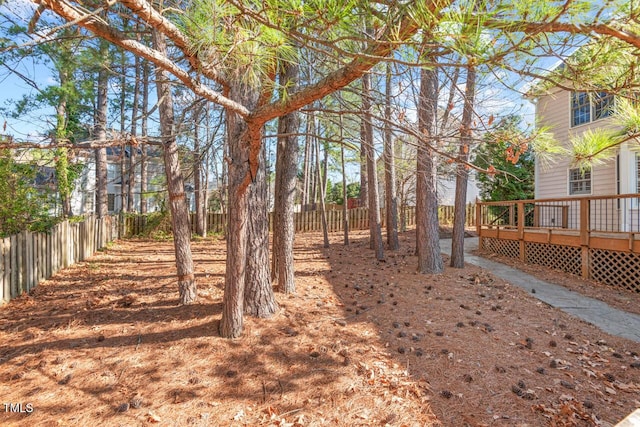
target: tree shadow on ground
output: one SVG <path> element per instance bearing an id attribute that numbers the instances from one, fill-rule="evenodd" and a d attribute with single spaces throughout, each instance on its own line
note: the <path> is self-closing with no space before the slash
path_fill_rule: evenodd
<path id="1" fill-rule="evenodd" d="M 342 236 L 331 235 L 331 248 L 324 249 L 320 233 L 298 236 L 295 249 L 297 294 L 277 296 L 281 310 L 270 320 L 246 318 L 244 336 L 234 341 L 220 338 L 217 331 L 221 313 L 224 262 L 219 255 L 225 242 L 194 242 L 194 253 L 205 262 L 196 263 L 200 296 L 196 305 L 179 306 L 173 273 L 172 243 L 123 242 L 74 268 L 65 270 L 36 290 L 33 296 L 19 298 L 0 310 L 0 393 L 9 401 L 34 403 L 35 414 L 0 414 L 0 423 L 23 425 L 71 424 L 76 425 L 144 425 L 156 416 L 163 423 L 174 425 L 266 425 L 299 420 L 334 425 L 429 425 L 436 422 L 432 410 L 443 425 L 545 425 L 545 416 L 531 410 L 534 403 L 553 409 L 553 397 L 571 393 L 579 404 L 590 391 L 581 379 L 582 372 L 549 368 L 547 352 L 578 366 L 585 357 L 606 357 L 609 377 L 628 384 L 638 383 L 637 369 L 628 369 L 632 348 L 608 336 L 606 350 L 588 346 L 589 353 L 569 353 L 576 346 L 569 338 L 595 344 L 602 334 L 579 335 L 569 318 L 535 302 L 524 305 L 527 296 L 502 282 L 489 280 L 480 269 L 448 270 L 444 275 L 417 275 L 412 232 L 401 235 L 401 250 L 387 255 L 386 262 L 377 262 L 369 248 L 367 232 L 352 233 L 350 246 L 342 246 Z M 628 393 L 619 392 L 615 406 L 596 401 L 596 409 L 614 419 L 631 404 L 632 397 L 617 406 Z M 511 390 L 521 380 L 533 388 L 541 400 L 528 401 Z M 615 347 L 620 360 L 620 369 L 613 370 L 617 360 L 609 356 Z M 138 396 L 143 400 L 140 408 L 128 407 Z M 591 377 L 587 380 L 595 386 L 603 379 Z M 579 385 L 569 390 L 561 382 Z M 150 254 L 150 247 L 156 247 L 158 254 Z M 549 339 L 559 341 L 551 348 Z"/>
<path id="2" fill-rule="evenodd" d="M 222 293 L 220 281 L 224 270 L 224 261 L 218 258 L 197 264 L 197 274 L 204 278 L 199 285 L 201 297 L 195 305 L 177 306 L 177 290 L 172 276 L 165 273 L 172 261 L 172 251 L 147 245 L 143 242 L 125 242 L 74 267 L 63 271 L 36 289 L 32 295 L 19 298 L 0 311 L 0 338 L 5 344 L 0 351 L 0 391 L 8 401 L 24 401 L 25 397 L 37 407 L 33 415 L 9 414 L 1 420 L 12 424 L 60 423 L 115 425 L 144 423 L 152 412 L 176 425 L 229 425 L 235 418 L 249 424 L 276 416 L 288 417 L 304 415 L 309 419 L 335 419 L 337 425 L 351 425 L 364 406 L 376 406 L 371 398 L 358 393 L 364 371 L 354 360 L 359 352 L 370 353 L 369 337 L 335 325 L 334 321 L 346 315 L 339 305 L 327 302 L 326 288 L 314 284 L 327 272 L 313 261 L 309 274 L 299 274 L 299 295 L 293 296 L 277 295 L 282 309 L 272 320 L 246 318 L 244 337 L 238 340 L 220 339 L 218 333 Z M 323 264 L 326 254 L 307 248 L 297 255 L 317 257 Z M 206 259 L 209 242 L 194 245 L 199 258 Z M 144 402 L 139 410 L 130 406 L 135 396 L 141 396 Z M 136 266 L 141 257 L 146 262 Z"/>

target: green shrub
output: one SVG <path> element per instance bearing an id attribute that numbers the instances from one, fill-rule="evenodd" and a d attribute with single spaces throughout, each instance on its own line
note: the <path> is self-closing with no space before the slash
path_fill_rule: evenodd
<path id="1" fill-rule="evenodd" d="M 60 220 L 49 215 L 49 208 L 51 204 L 52 195 L 48 191 L 37 189 L 34 185 L 38 167 L 34 164 L 16 162 L 10 150 L 0 150 L 0 237 L 18 233 L 24 230 L 43 232 L 48 230 Z"/>

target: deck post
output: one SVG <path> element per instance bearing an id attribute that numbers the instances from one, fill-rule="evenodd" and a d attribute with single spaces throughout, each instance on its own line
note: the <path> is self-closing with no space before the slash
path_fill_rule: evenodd
<path id="1" fill-rule="evenodd" d="M 483 247 L 482 234 L 482 230 L 481 209 L 481 203 L 477 197 L 476 199 L 476 213 L 475 217 L 476 221 L 476 230 L 478 237 L 478 247 L 481 251 Z"/>
<path id="2" fill-rule="evenodd" d="M 590 199 L 586 198 L 582 198 L 580 201 L 580 233 L 581 255 L 581 276 L 586 279 L 589 279 L 589 265 L 590 261 L 589 256 L 589 244 L 590 232 L 589 228 L 590 210 Z"/>
<path id="3" fill-rule="evenodd" d="M 525 262 L 526 259 L 525 248 L 526 247 L 524 237 L 525 220 L 525 216 L 524 201 L 517 201 L 517 222 L 519 245 L 519 257 L 521 262 Z"/>

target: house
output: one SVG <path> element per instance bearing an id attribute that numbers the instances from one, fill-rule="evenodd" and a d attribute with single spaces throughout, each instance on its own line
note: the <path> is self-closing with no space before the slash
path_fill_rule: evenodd
<path id="1" fill-rule="evenodd" d="M 640 173 L 638 152 L 632 148 L 635 142 L 625 142 L 616 148 L 615 154 L 611 159 L 583 170 L 572 164 L 572 159 L 567 156 L 555 158 L 551 164 L 545 165 L 536 159 L 535 174 L 535 199 L 564 198 L 575 198 L 587 196 L 610 196 L 637 193 L 640 189 L 638 184 Z M 605 92 L 586 92 L 556 87 L 537 95 L 534 99 L 536 120 L 540 126 L 548 127 L 557 141 L 568 148 L 572 139 L 581 137 L 585 132 L 601 128 L 614 128 L 611 116 L 616 100 L 615 95 Z M 638 199 L 627 199 L 623 204 L 609 207 L 591 213 L 591 223 L 608 222 L 611 230 L 626 231 L 640 231 L 640 213 Z M 579 214 L 569 215 L 566 208 L 555 207 L 553 212 L 549 211 L 539 214 L 539 226 L 569 227 L 579 219 Z"/>
<path id="2" fill-rule="evenodd" d="M 636 154 L 625 144 L 618 149 L 616 158 L 583 171 L 571 165 L 571 159 L 567 157 L 557 159 L 547 168 L 540 161 L 536 162 L 535 177 L 535 199 L 595 195 L 607 195 L 633 193 L 637 192 L 637 163 Z M 584 132 L 592 129 L 612 126 L 610 117 L 615 99 L 613 95 L 605 92 L 590 92 L 571 91 L 560 88 L 555 88 L 535 98 L 535 111 L 537 122 L 542 126 L 549 127 L 555 139 L 568 147 L 572 138 L 580 138 Z"/>
<path id="3" fill-rule="evenodd" d="M 535 201 L 501 201 L 480 203 L 478 207 L 478 225 L 479 245 L 481 249 L 517 259 L 522 262 L 549 267 L 598 281 L 611 286 L 634 291 L 640 291 L 640 199 L 638 195 L 640 170 L 638 153 L 633 149 L 638 141 L 630 141 L 612 148 L 613 152 L 606 162 L 593 164 L 585 169 L 576 168 L 568 155 L 556 157 L 552 164 L 544 165 L 536 158 L 535 181 Z M 557 141 L 569 147 L 573 138 L 578 139 L 588 131 L 599 129 L 616 129 L 612 116 L 612 108 L 618 101 L 616 96 L 603 91 L 584 92 L 569 85 L 543 88 L 547 83 L 543 82 L 529 92 L 535 104 L 537 122 L 542 126 L 548 127 Z"/>
<path id="4" fill-rule="evenodd" d="M 107 204 L 109 214 L 122 212 L 122 206 L 123 178 L 125 194 L 129 183 L 128 172 L 122 177 L 122 163 L 124 155 L 125 168 L 128 167 L 131 155 L 131 147 L 107 147 Z M 74 161 L 83 163 L 85 166 L 75 184 L 72 194 L 72 208 L 74 215 L 81 215 L 94 212 L 95 200 L 95 155 L 93 150 L 82 150 L 77 153 Z M 166 202 L 165 174 L 161 148 L 154 146 L 148 146 L 147 155 L 147 212 L 154 212 L 169 208 Z M 135 170 L 134 207 L 131 211 L 140 211 L 141 187 L 141 148 L 137 148 Z M 195 211 L 195 193 L 193 184 L 187 177 L 184 187 L 188 206 L 191 212 Z"/>
<path id="5" fill-rule="evenodd" d="M 639 159 L 630 142 L 617 146 L 610 160 L 582 170 L 573 166 L 569 156 L 559 157 L 548 167 L 536 161 L 535 200 L 482 202 L 478 207 L 478 223 L 479 247 L 483 250 L 500 254 L 526 263 L 546 266 L 624 289 L 640 291 L 640 199 L 638 195 Z M 611 107 L 616 101 L 616 97 L 604 92 L 586 92 L 555 87 L 535 96 L 536 115 L 540 125 L 548 127 L 558 141 L 568 146 L 573 138 L 578 138 L 587 131 L 602 128 L 614 129 Z"/>

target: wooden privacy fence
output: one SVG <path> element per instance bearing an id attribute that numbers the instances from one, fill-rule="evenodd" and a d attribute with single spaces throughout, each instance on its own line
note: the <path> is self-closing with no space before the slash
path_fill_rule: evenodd
<path id="1" fill-rule="evenodd" d="M 612 286 L 640 292 L 640 194 L 601 196 L 477 203 L 477 229 L 481 249 L 518 259 L 523 262 L 541 265 L 574 274 Z"/>
<path id="2" fill-rule="evenodd" d="M 48 233 L 34 233 L 27 231 L 0 239 L 0 305 L 34 288 L 43 280 L 47 279 L 61 269 L 88 258 L 99 249 L 105 247 L 107 243 L 118 238 L 119 232 L 119 222 L 117 217 L 105 217 L 101 219 L 90 216 L 81 222 L 75 223 L 65 221 L 56 225 Z"/>
<path id="3" fill-rule="evenodd" d="M 296 233 L 322 231 L 322 215 L 320 210 L 296 212 L 294 219 Z M 354 208 L 348 210 L 349 230 L 359 230 L 368 229 L 369 223 L 368 208 Z M 143 215 L 134 215 L 125 217 L 124 227 L 125 231 L 124 236 L 128 237 L 141 234 L 148 222 L 147 217 Z M 207 232 L 222 233 L 226 230 L 227 214 L 209 212 L 207 216 Z M 326 210 L 328 232 L 343 232 L 343 210 Z M 406 207 L 401 210 L 398 220 L 399 228 L 408 227 L 415 225 L 415 207 Z M 454 206 L 439 206 L 438 210 L 440 223 L 444 225 L 449 225 L 453 223 L 454 211 Z M 468 204 L 465 209 L 466 213 L 466 226 L 471 227 L 475 226 L 475 217 L 476 209 L 474 204 Z M 191 212 L 190 217 L 192 229 L 195 233 L 195 214 Z M 382 226 L 386 226 L 385 210 L 381 209 Z M 269 214 L 270 225 L 273 223 L 273 213 Z"/>

